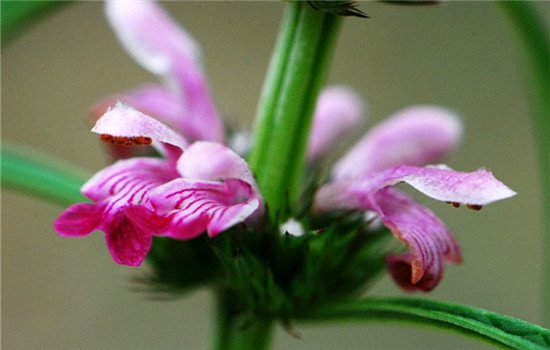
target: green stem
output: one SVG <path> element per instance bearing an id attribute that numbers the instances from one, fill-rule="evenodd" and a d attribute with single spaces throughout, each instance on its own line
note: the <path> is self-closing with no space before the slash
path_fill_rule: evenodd
<path id="1" fill-rule="evenodd" d="M 550 174 L 550 48 L 549 29 L 543 16 L 538 12 L 534 4 L 528 1 L 501 1 L 500 5 L 513 24 L 526 54 L 526 73 L 530 103 L 530 113 L 532 118 L 534 134 L 535 134 L 540 165 L 540 175 L 542 190 L 544 236 L 545 246 L 545 269 L 543 278 L 545 286 L 543 315 L 546 319 L 546 324 L 550 326 L 550 182 L 547 178 Z"/>
<path id="2" fill-rule="evenodd" d="M 232 307 L 232 300 L 226 297 L 222 291 L 217 294 L 217 311 L 215 343 L 213 349 L 218 350 L 258 350 L 269 349 L 271 342 L 274 321 L 269 319 L 258 317 L 252 317 L 252 315 L 244 313 L 239 310 Z"/>
<path id="3" fill-rule="evenodd" d="M 85 181 L 86 177 L 83 173 L 72 170 L 67 167 L 61 166 L 59 161 L 54 161 L 51 156 L 42 155 L 35 152 L 25 151 L 17 149 L 13 146 L 7 147 L 2 144 L 1 153 L 1 182 L 3 187 L 13 189 L 46 199 L 64 206 L 72 204 L 76 202 L 85 201 L 86 199 L 80 192 L 80 188 Z"/>
<path id="4" fill-rule="evenodd" d="M 341 21 L 340 17 L 327 13 L 313 10 L 307 2 L 296 2 L 289 3 L 284 19 L 282 28 L 265 83 L 257 114 L 256 137 L 254 147 L 250 159 L 250 165 L 257 178 L 261 192 L 269 207 L 271 218 L 287 216 L 288 205 L 292 206 L 297 197 L 303 177 L 307 143 L 316 101 L 321 86 L 324 81 L 330 63 Z"/>

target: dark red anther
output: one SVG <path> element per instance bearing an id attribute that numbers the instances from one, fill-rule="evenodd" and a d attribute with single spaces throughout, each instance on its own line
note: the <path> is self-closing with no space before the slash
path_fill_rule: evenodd
<path id="1" fill-rule="evenodd" d="M 458 208 L 459 208 L 461 204 L 458 202 L 445 202 L 452 205 L 453 207 Z"/>
<path id="2" fill-rule="evenodd" d="M 148 137 L 143 136 L 131 137 L 115 136 L 107 134 L 101 134 L 100 137 L 101 141 L 110 142 L 116 145 L 130 146 L 135 145 L 149 145 L 152 143 L 152 139 Z"/>
<path id="3" fill-rule="evenodd" d="M 470 209 L 477 211 L 479 211 L 483 206 L 481 205 L 467 204 L 467 207 Z"/>

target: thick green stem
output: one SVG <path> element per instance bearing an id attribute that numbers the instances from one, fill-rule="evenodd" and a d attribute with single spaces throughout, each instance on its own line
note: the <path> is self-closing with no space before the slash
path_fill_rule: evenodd
<path id="1" fill-rule="evenodd" d="M 285 15 L 281 32 L 272 60 L 257 113 L 256 137 L 253 151 L 250 158 L 250 165 L 258 180 L 261 192 L 269 207 L 271 218 L 286 216 L 288 207 L 293 205 L 298 195 L 304 172 L 306 151 L 316 100 L 330 63 L 338 31 L 341 21 L 340 17 L 328 13 L 315 11 L 305 2 L 294 2 L 289 4 Z"/>
<path id="2" fill-rule="evenodd" d="M 550 174 L 550 41 L 548 27 L 543 16 L 537 10 L 534 3 L 527 1 L 503 1 L 499 3 L 512 22 L 517 32 L 527 58 L 526 72 L 530 105 L 530 112 L 533 124 L 533 129 L 535 134 L 540 166 L 540 175 L 542 190 L 544 235 L 545 247 L 544 254 L 546 262 L 544 274 L 545 286 L 543 315 L 546 319 L 546 325 L 550 325 L 550 182 L 547 178 Z"/>
<path id="3" fill-rule="evenodd" d="M 217 296 L 217 312 L 215 341 L 213 350 L 261 350 L 270 348 L 272 334 L 274 322 L 270 319 L 258 317 L 254 317 L 237 309 L 233 308 L 232 303 L 221 291 Z"/>

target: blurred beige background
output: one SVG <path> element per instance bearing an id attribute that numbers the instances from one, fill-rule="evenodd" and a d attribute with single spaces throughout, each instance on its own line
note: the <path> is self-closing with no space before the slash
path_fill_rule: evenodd
<path id="1" fill-rule="evenodd" d="M 542 255 L 541 200 L 521 69 L 523 61 L 515 37 L 495 2 L 451 2 L 435 7 L 402 7 L 370 2 L 359 6 L 372 17 L 366 20 L 346 19 L 330 76 L 330 83 L 345 83 L 359 90 L 371 106 L 370 126 L 400 108 L 417 103 L 441 104 L 461 113 L 466 128 L 462 149 L 446 162 L 455 169 L 470 170 L 485 166 L 520 195 L 487 207 L 480 212 L 460 210 L 432 201 L 425 201 L 453 228 L 462 246 L 465 262 L 461 267 L 447 266 L 444 282 L 427 297 L 474 305 L 541 324 Z M 7 349 L 207 349 L 211 341 L 213 304 L 209 291 L 199 290 L 178 301 L 161 302 L 148 300 L 145 295 L 131 291 L 130 277 L 139 275 L 141 270 L 121 267 L 111 261 L 100 233 L 84 239 L 60 239 L 50 225 L 63 208 L 10 191 L 2 191 L 2 345 Z M 105 156 L 96 137 L 90 133 L 86 113 L 89 106 L 106 94 L 122 91 L 155 79 L 131 61 L 120 47 L 104 21 L 101 2 L 83 2 L 67 7 L 39 24 L 6 47 L 2 54 L 2 139 L 40 149 L 92 173 L 105 166 Z M 233 2 L 174 2 L 165 4 L 201 43 L 214 96 L 227 121 L 242 128 L 249 128 L 285 3 Z M 455 335 L 401 325 L 399 324 L 295 325 L 303 339 L 294 339 L 278 328 L 274 349 L 483 349 L 487 347 Z M 402 295 L 387 277 L 369 293 L 379 295 Z M 548 10 L 548 3 L 539 3 L 540 8 Z"/>

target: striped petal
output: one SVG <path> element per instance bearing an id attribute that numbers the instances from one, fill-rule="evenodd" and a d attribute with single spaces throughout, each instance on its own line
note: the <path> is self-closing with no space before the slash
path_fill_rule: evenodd
<path id="1" fill-rule="evenodd" d="M 352 130 L 362 122 L 366 108 L 361 98 L 356 92 L 349 88 L 341 86 L 333 86 L 323 90 L 319 97 L 316 108 L 308 148 L 308 157 L 311 162 L 322 155 L 335 146 L 335 145 L 344 135 Z"/>
<path id="2" fill-rule="evenodd" d="M 430 210 L 415 202 L 408 196 L 393 189 L 387 188 L 369 196 L 368 201 L 365 205 L 378 214 L 384 225 L 390 229 L 396 238 L 407 246 L 409 253 L 399 256 L 390 256 L 387 262 L 391 273 L 395 280 L 406 290 L 421 290 L 428 291 L 434 288 L 443 276 L 443 264 L 445 260 L 455 263 L 461 262 L 460 248 L 451 233 L 441 220 Z"/>
<path id="3" fill-rule="evenodd" d="M 479 209 L 483 205 L 515 195 L 513 191 L 493 177 L 491 173 L 483 169 L 468 173 L 455 171 L 444 166 L 432 167 L 397 166 L 392 168 L 360 178 L 339 180 L 328 184 L 319 189 L 315 197 L 314 207 L 319 213 L 334 210 L 350 210 L 369 211 L 377 213 L 383 224 L 391 230 L 395 237 L 401 241 L 408 247 L 409 253 L 401 256 L 390 256 L 387 261 L 389 269 L 397 283 L 406 290 L 430 290 L 436 286 L 442 277 L 444 260 L 457 263 L 461 260 L 458 246 L 448 229 L 430 210 L 416 203 L 406 195 L 390 187 L 402 182 L 406 183 L 428 196 L 441 201 L 452 202 L 457 206 L 463 203 L 474 209 Z"/>
<path id="4" fill-rule="evenodd" d="M 64 211 L 55 222 L 54 227 L 61 236 L 84 236 L 95 230 L 101 230 L 105 232 L 107 245 L 114 260 L 120 264 L 132 266 L 140 265 L 150 248 L 153 232 L 142 225 L 137 225 L 126 216 L 126 210 L 134 206 L 141 206 L 148 210 L 152 210 L 149 198 L 149 193 L 158 186 L 179 176 L 174 169 L 165 160 L 146 158 L 135 158 L 127 160 L 122 160 L 106 168 L 95 175 L 82 187 L 82 193 L 95 203 L 82 203 L 73 205 Z"/>
<path id="5" fill-rule="evenodd" d="M 224 128 L 214 104 L 200 62 L 200 49 L 189 33 L 175 23 L 162 8 L 153 1 L 112 1 L 107 1 L 106 11 L 109 21 L 122 44 L 128 52 L 140 65 L 163 78 L 178 97 L 184 112 L 178 116 L 178 129 L 182 128 L 186 137 L 193 141 L 198 140 L 205 140 L 217 142 L 223 142 L 224 136 Z"/>
<path id="6" fill-rule="evenodd" d="M 337 179 L 353 177 L 359 177 L 397 165 L 410 165 L 421 166 L 439 161 L 450 153 L 455 150 L 459 142 L 462 128 L 459 119 L 450 112 L 441 108 L 429 106 L 418 106 L 403 110 L 394 115 L 372 130 L 351 149 L 335 166 L 333 170 L 333 177 Z"/>
<path id="7" fill-rule="evenodd" d="M 237 224 L 243 222 L 257 211 L 261 202 L 257 192 L 249 183 L 236 179 L 228 179 L 223 182 L 194 180 L 179 178 L 159 187 L 151 195 L 151 200 L 157 214 L 170 218 L 169 223 L 159 232 L 167 236 L 178 239 L 191 239 L 206 231 L 211 238 Z"/>

